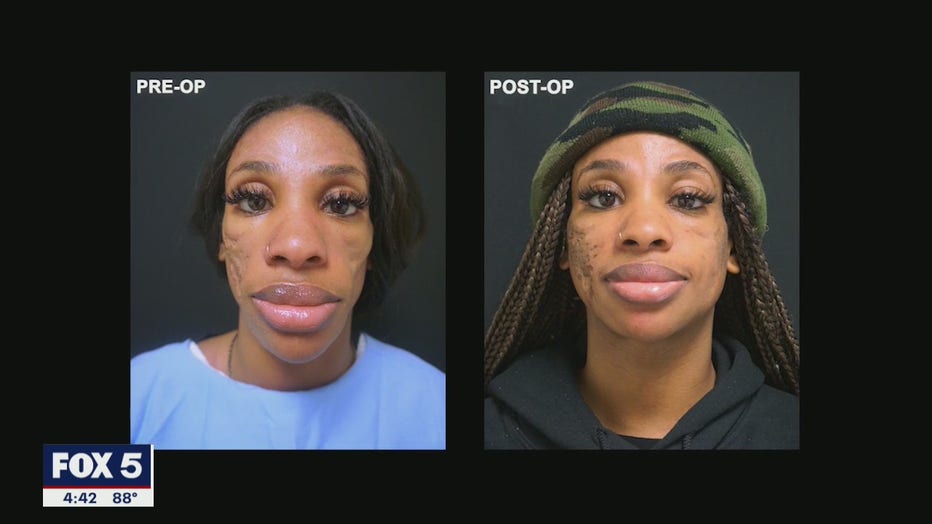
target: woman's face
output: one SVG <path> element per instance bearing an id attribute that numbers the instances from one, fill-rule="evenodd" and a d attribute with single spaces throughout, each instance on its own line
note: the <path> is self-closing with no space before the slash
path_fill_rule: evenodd
<path id="1" fill-rule="evenodd" d="M 561 267 L 569 270 L 577 292 L 586 306 L 590 336 L 599 334 L 644 342 L 657 342 L 679 334 L 698 333 L 711 326 L 715 304 L 721 294 L 727 272 L 738 273 L 739 267 L 733 254 L 722 207 L 722 183 L 714 164 L 702 154 L 680 140 L 653 133 L 632 133 L 614 137 L 599 144 L 577 161 L 573 168 L 571 194 L 572 206 L 567 228 L 567 256 L 561 259 Z"/>
<path id="2" fill-rule="evenodd" d="M 348 341 L 352 310 L 362 290 L 373 240 L 373 229 L 367 205 L 370 181 L 362 151 L 350 133 L 338 122 L 321 112 L 305 107 L 287 109 L 265 116 L 244 133 L 232 152 L 225 175 L 225 205 L 219 259 L 225 263 L 230 287 L 240 309 L 240 321 L 264 347 L 286 362 L 301 363 L 316 359 L 337 340 Z"/>

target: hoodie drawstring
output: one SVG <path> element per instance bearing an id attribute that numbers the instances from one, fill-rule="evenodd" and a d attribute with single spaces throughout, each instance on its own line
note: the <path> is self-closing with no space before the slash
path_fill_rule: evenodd
<path id="1" fill-rule="evenodd" d="M 600 450 L 605 450 L 605 444 L 604 439 L 605 431 L 601 428 L 596 428 L 596 434 Z"/>
<path id="2" fill-rule="evenodd" d="M 682 450 L 686 450 L 690 448 L 691 443 L 694 433 L 688 433 L 683 437 L 682 442 Z"/>

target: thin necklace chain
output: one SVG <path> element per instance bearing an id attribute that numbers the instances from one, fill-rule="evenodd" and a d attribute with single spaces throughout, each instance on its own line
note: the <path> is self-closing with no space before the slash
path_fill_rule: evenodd
<path id="1" fill-rule="evenodd" d="M 230 343 L 228 355 L 228 377 L 232 379 L 232 360 L 234 345 L 236 340 L 238 336 L 238 332 L 236 332 Z"/>

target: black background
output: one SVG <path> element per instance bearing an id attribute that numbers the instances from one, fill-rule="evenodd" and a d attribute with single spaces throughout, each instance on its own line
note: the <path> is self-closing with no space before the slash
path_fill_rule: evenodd
<path id="1" fill-rule="evenodd" d="M 801 232 L 800 280 L 807 310 L 821 313 L 802 337 L 802 451 L 794 453 L 682 453 L 486 452 L 482 450 L 482 343 L 484 334 L 483 175 L 485 71 L 521 67 L 494 68 L 442 63 L 438 66 L 398 67 L 401 71 L 434 71 L 446 73 L 447 226 L 446 337 L 448 417 L 447 452 L 259 452 L 155 451 L 155 514 L 189 515 L 198 506 L 213 514 L 232 515 L 245 508 L 265 510 L 295 509 L 314 518 L 340 494 L 350 499 L 380 495 L 392 497 L 389 504 L 374 507 L 384 514 L 436 513 L 430 500 L 461 505 L 521 502 L 514 493 L 549 481 L 554 494 L 571 485 L 627 492 L 636 487 L 685 493 L 705 486 L 719 497 L 725 492 L 738 497 L 757 492 L 771 502 L 802 474 L 801 459 L 807 455 L 816 462 L 845 444 L 855 412 L 876 389 L 863 387 L 862 379 L 878 375 L 873 369 L 850 369 L 868 327 L 862 300 L 837 300 L 852 294 L 849 281 L 837 275 L 840 267 L 859 263 L 856 254 L 866 246 L 862 225 L 877 214 L 866 208 L 878 199 L 850 188 L 854 180 L 838 168 L 839 159 L 864 160 L 864 132 L 864 78 L 854 73 L 804 71 L 800 76 L 801 167 L 800 207 L 808 212 Z M 177 68 L 150 65 L 71 76 L 66 84 L 57 72 L 30 84 L 31 100 L 20 133 L 27 147 L 11 154 L 29 161 L 18 182 L 26 196 L 15 216 L 7 216 L 13 234 L 9 252 L 17 277 L 10 287 L 17 292 L 26 326 L 11 326 L 27 345 L 6 348 L 14 369 L 30 369 L 27 400 L 12 399 L 10 424 L 25 428 L 32 452 L 23 454 L 23 475 L 21 507 L 41 508 L 42 443 L 126 443 L 129 431 L 130 274 L 128 261 L 131 207 L 129 202 L 131 71 Z M 91 512 L 133 518 L 150 510 L 126 512 L 109 508 Z M 592 507 L 591 500 L 567 499 L 574 507 Z M 540 496 L 526 499 L 533 507 L 542 508 Z M 715 474 L 717 482 L 697 480 L 704 474 Z M 514 198 L 527 198 L 527 185 Z M 864 329 L 849 329 L 859 318 Z"/>
<path id="2" fill-rule="evenodd" d="M 485 155 L 485 226 L 484 230 L 485 286 L 484 321 L 487 328 L 524 250 L 532 228 L 529 209 L 531 179 L 546 149 L 567 126 L 570 120 L 589 98 L 604 90 L 632 81 L 655 80 L 691 90 L 720 109 L 751 145 L 752 153 L 766 192 L 768 205 L 768 231 L 764 237 L 765 253 L 797 331 L 799 327 L 799 74 L 795 72 L 562 72 L 498 72 L 486 74 L 484 135 Z M 506 94 L 500 89 L 491 95 L 490 79 L 538 79 L 545 83 L 552 79 L 571 79 L 575 85 L 564 94 Z"/>
<path id="3" fill-rule="evenodd" d="M 414 260 L 391 289 L 379 311 L 361 323 L 361 329 L 386 342 L 406 349 L 445 371 L 445 257 L 446 253 L 445 90 L 444 72 L 389 73 L 385 72 L 263 72 L 241 73 L 205 72 L 131 73 L 130 120 L 130 355 L 189 338 L 196 340 L 236 328 L 238 309 L 226 279 L 219 277 L 201 239 L 188 226 L 196 180 L 231 119 L 253 100 L 268 95 L 300 95 L 315 90 L 330 90 L 349 96 L 363 109 L 388 138 L 419 184 L 425 206 L 427 233 Z M 157 94 L 135 88 L 137 79 L 170 79 L 177 88 L 183 79 L 201 79 L 206 85 L 197 93 Z"/>

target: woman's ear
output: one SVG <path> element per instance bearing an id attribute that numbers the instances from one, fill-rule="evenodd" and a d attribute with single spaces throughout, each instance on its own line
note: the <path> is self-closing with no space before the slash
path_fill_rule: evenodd
<path id="1" fill-rule="evenodd" d="M 734 274 L 740 274 L 740 265 L 736 256 L 733 243 L 730 239 L 729 241 L 729 255 L 728 259 L 726 263 L 726 268 L 729 273 Z"/>
<path id="2" fill-rule="evenodd" d="M 218 259 L 222 262 L 224 262 L 226 257 L 226 247 L 223 241 L 221 240 L 218 250 Z"/>
<path id="3" fill-rule="evenodd" d="M 568 251 L 565 238 L 564 240 L 559 257 L 559 267 L 563 270 L 569 270 Z"/>

